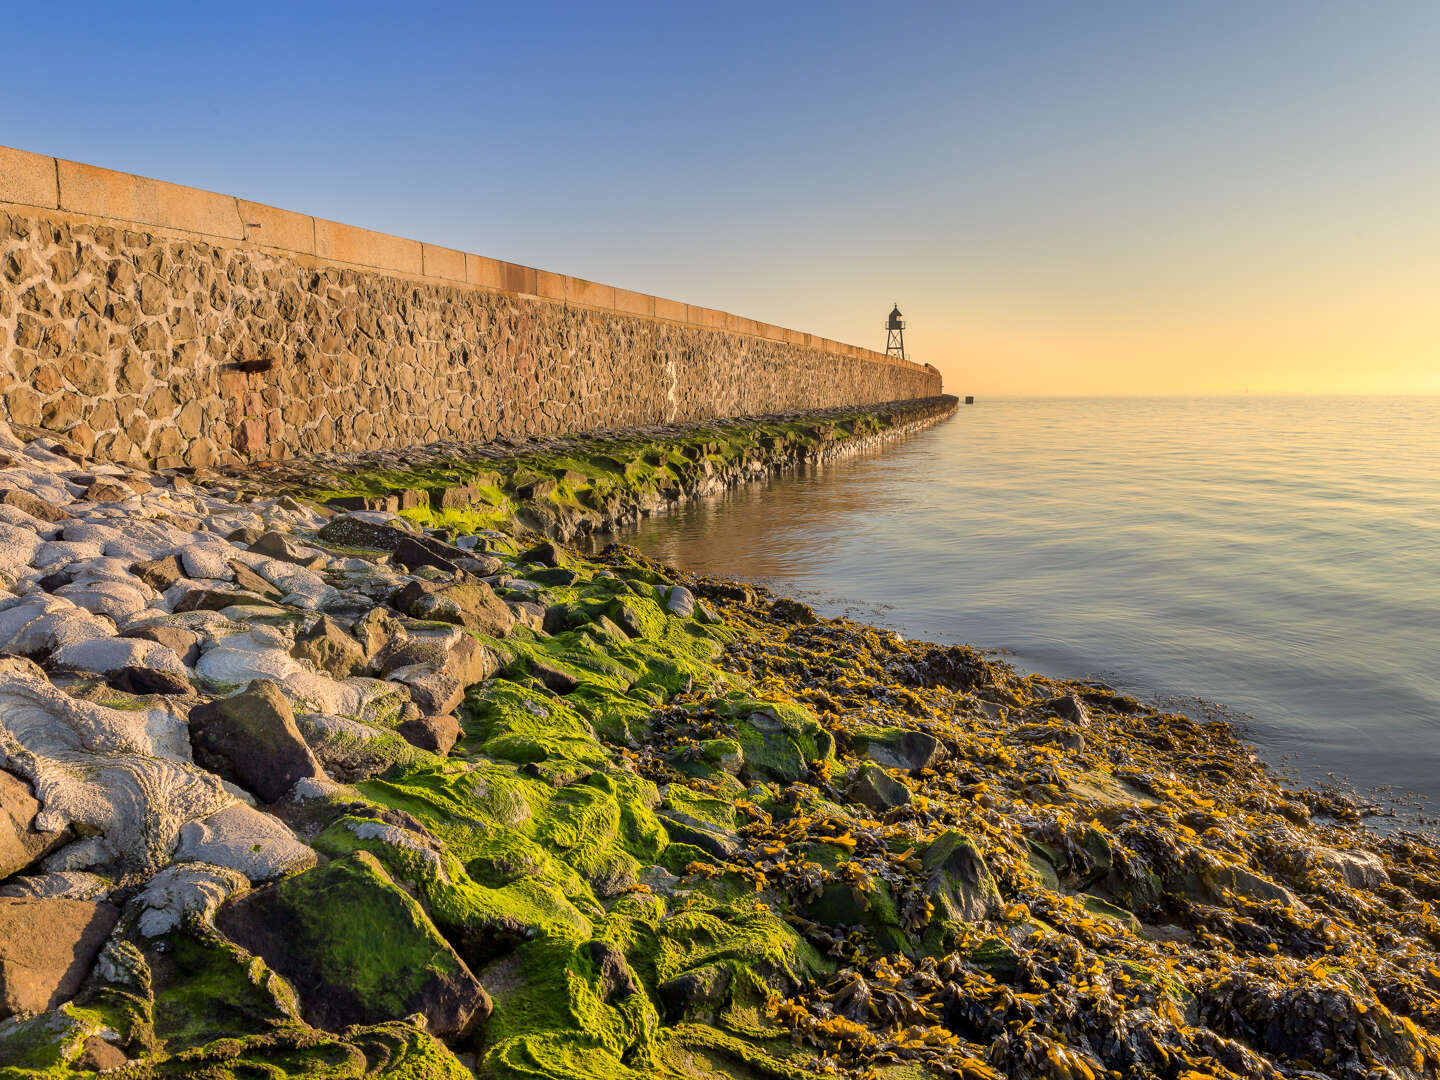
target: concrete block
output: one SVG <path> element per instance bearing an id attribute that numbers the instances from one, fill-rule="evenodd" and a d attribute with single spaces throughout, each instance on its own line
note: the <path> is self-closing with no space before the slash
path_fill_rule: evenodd
<path id="1" fill-rule="evenodd" d="M 613 310 L 615 306 L 615 287 L 567 276 L 564 280 L 567 301 L 591 307 Z"/>
<path id="2" fill-rule="evenodd" d="M 316 218 L 315 223 L 316 255 L 331 260 L 416 275 L 423 274 L 422 244 L 416 241 Z"/>
<path id="3" fill-rule="evenodd" d="M 58 163 L 59 185 L 59 208 L 66 211 L 233 239 L 243 239 L 243 232 L 237 200 L 233 197 L 60 159 Z"/>
<path id="4" fill-rule="evenodd" d="M 55 209 L 59 204 L 55 158 L 0 146 L 0 201 Z"/>
<path id="5" fill-rule="evenodd" d="M 768 340 L 777 341 L 785 341 L 787 332 L 784 328 L 766 323 L 760 323 L 758 326 L 759 335 Z"/>
<path id="6" fill-rule="evenodd" d="M 657 318 L 667 319 L 679 322 L 688 322 L 689 306 L 683 303 L 658 297 L 654 297 L 654 313 Z"/>
<path id="7" fill-rule="evenodd" d="M 469 284 L 492 289 L 504 289 L 503 264 L 497 260 L 467 253 L 465 257 L 466 271 L 466 279 Z"/>
<path id="8" fill-rule="evenodd" d="M 533 268 L 517 264 L 501 263 L 501 270 L 504 290 L 512 292 L 534 295 L 538 293 L 538 271 Z"/>
<path id="9" fill-rule="evenodd" d="M 422 244 L 423 273 L 427 277 L 459 282 L 467 281 L 466 255 L 460 251 L 427 244 Z"/>
<path id="10" fill-rule="evenodd" d="M 311 255 L 315 254 L 315 223 L 312 217 L 240 199 L 238 205 L 246 238 L 262 246 Z"/>
<path id="11" fill-rule="evenodd" d="M 654 316 L 656 312 L 657 299 L 650 295 L 619 289 L 614 289 L 614 307 L 616 311 L 645 316 Z"/>
<path id="12" fill-rule="evenodd" d="M 535 291 L 536 295 L 549 299 L 566 300 L 565 275 L 541 270 L 536 272 L 536 284 Z"/>

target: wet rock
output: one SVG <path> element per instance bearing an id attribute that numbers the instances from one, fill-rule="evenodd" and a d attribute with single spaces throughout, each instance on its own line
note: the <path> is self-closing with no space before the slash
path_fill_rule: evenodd
<path id="1" fill-rule="evenodd" d="M 1041 708 L 1078 727 L 1087 727 L 1090 723 L 1090 717 L 1088 709 L 1078 695 L 1073 693 L 1052 699 L 1044 703 Z"/>
<path id="2" fill-rule="evenodd" d="M 295 658 L 305 660 L 338 679 L 344 679 L 365 665 L 367 657 L 360 643 L 331 618 L 322 615 L 297 635 L 291 654 Z"/>
<path id="3" fill-rule="evenodd" d="M 325 776 L 297 728 L 290 705 L 276 682 L 256 679 L 243 692 L 193 708 L 190 713 L 190 738 L 196 761 L 228 777 L 267 803 L 282 799 L 298 779 Z"/>
<path id="4" fill-rule="evenodd" d="M 430 1033 L 445 1039 L 461 1039 L 491 1012 L 488 995 L 413 898 L 400 888 L 371 854 L 358 852 L 239 898 L 219 909 L 215 922 L 223 934 L 262 958 L 295 986 L 306 1021 L 334 1033 L 356 1024 L 372 1024 L 418 1012 L 424 1015 Z"/>
<path id="5" fill-rule="evenodd" d="M 1358 889 L 1375 889 L 1390 884 L 1390 878 L 1380 857 L 1374 853 L 1357 850 L 1348 851 L 1325 847 L 1317 847 L 1316 854 L 1322 865 L 1345 880 L 1350 887 Z"/>
<path id="6" fill-rule="evenodd" d="M 967 646 L 936 646 L 928 649 L 919 656 L 900 659 L 893 665 L 892 675 L 904 685 L 926 687 L 940 687 L 966 691 L 993 685 L 993 676 L 980 653 Z"/>
<path id="7" fill-rule="evenodd" d="M 913 773 L 923 769 L 932 768 L 944 757 L 944 749 L 939 740 L 925 732 L 905 728 L 865 726 L 854 729 L 849 733 L 850 742 L 855 754 L 883 766 Z"/>
<path id="8" fill-rule="evenodd" d="M 1019 726 L 1013 730 L 1012 735 L 1016 740 L 1036 744 L 1057 746 L 1063 749 L 1078 751 L 1084 748 L 1084 734 L 1072 727 L 1053 724 L 1029 724 Z"/>
<path id="9" fill-rule="evenodd" d="M 53 1009 L 76 995 L 119 917 L 119 911 L 109 904 L 77 900 L 0 898 L 0 1018 Z"/>
<path id="10" fill-rule="evenodd" d="M 880 813 L 908 804 L 913 799 L 910 789 L 890 776 L 880 767 L 872 762 L 867 762 L 861 765 L 847 791 L 850 799 Z"/>
<path id="11" fill-rule="evenodd" d="M 1240 866 L 1217 866 L 1208 868 L 1201 876 L 1211 896 L 1218 900 L 1228 891 L 1258 902 L 1277 902 L 1288 907 L 1294 907 L 1299 903 L 1289 890 L 1262 876 Z"/>
<path id="12" fill-rule="evenodd" d="M 70 839 L 72 835 L 68 829 L 52 832 L 40 832 L 34 825 L 41 808 L 40 802 L 32 796 L 30 784 L 6 771 L 0 771 L 0 880 L 26 869 L 38 860 Z"/>
<path id="13" fill-rule="evenodd" d="M 406 585 L 392 596 L 391 603 L 398 610 L 415 618 L 453 623 L 497 637 L 506 636 L 514 625 L 515 617 L 489 586 L 481 582 L 449 583 L 417 582 Z"/>

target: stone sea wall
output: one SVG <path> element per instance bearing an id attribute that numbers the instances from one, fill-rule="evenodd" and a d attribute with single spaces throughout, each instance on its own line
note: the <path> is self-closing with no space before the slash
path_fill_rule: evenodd
<path id="1" fill-rule="evenodd" d="M 337 224 L 224 196 L 0 147 L 0 419 L 65 435 L 83 453 L 108 460 L 198 467 L 329 452 L 375 450 L 452 439 L 491 439 L 875 403 L 932 396 L 942 389 L 938 371 L 862 349 L 727 314 Z"/>

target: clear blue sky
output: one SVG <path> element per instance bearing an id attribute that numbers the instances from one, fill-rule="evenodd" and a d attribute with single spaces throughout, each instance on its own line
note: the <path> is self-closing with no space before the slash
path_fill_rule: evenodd
<path id="1" fill-rule="evenodd" d="M 962 392 L 1343 389 L 1358 369 L 1375 389 L 1440 390 L 1440 317 L 1426 314 L 1440 285 L 1440 3 L 1403 1 L 1007 2 L 940 4 L 165 4 L 21 5 L 7 13 L 0 143 L 236 194 L 280 206 L 715 307 L 880 348 L 883 316 L 896 299 L 910 319 L 912 350 Z"/>

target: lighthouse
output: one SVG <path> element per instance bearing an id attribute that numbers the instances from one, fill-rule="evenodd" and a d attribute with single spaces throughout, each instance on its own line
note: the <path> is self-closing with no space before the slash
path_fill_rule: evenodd
<path id="1" fill-rule="evenodd" d="M 902 360 L 906 359 L 903 338 L 904 321 L 897 303 L 892 309 L 887 321 L 887 344 L 886 353 Z"/>

